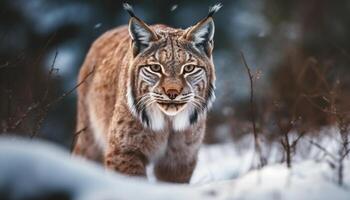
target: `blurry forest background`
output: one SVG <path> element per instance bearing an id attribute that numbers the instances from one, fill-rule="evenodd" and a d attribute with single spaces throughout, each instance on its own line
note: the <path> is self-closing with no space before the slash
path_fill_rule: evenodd
<path id="1" fill-rule="evenodd" d="M 221 2 L 224 6 L 215 16 L 216 27 L 214 57 L 217 73 L 217 98 L 208 120 L 207 143 L 216 143 L 234 140 L 251 132 L 249 96 L 250 92 L 248 75 L 241 60 L 240 51 L 243 52 L 254 77 L 254 101 L 256 106 L 257 130 L 267 140 L 279 139 L 287 131 L 294 129 L 301 133 L 316 134 L 321 127 L 336 123 L 348 128 L 350 107 L 350 1 L 310 0 L 281 1 L 275 0 L 235 0 Z M 104 32 L 114 27 L 127 24 L 129 17 L 122 7 L 122 1 L 107 0 L 0 0 L 0 131 L 23 135 L 41 137 L 69 147 L 75 131 L 76 103 L 75 92 L 64 95 L 76 86 L 76 78 L 81 64 L 92 42 Z M 211 0 L 172 1 L 168 0 L 149 0 L 147 1 L 127 1 L 134 6 L 137 15 L 150 24 L 159 23 L 181 28 L 186 28 L 195 23 L 207 14 L 208 7 L 218 2 Z"/>

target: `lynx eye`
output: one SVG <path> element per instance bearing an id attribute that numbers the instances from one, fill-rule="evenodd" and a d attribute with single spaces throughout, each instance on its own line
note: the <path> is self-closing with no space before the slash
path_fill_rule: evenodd
<path id="1" fill-rule="evenodd" d="M 149 68 L 153 71 L 159 73 L 162 71 L 161 68 L 161 66 L 156 64 L 152 65 L 149 65 Z"/>
<path id="2" fill-rule="evenodd" d="M 195 68 L 197 66 L 193 65 L 186 65 L 185 67 L 184 65 L 183 73 L 188 73 L 192 72 Z"/>

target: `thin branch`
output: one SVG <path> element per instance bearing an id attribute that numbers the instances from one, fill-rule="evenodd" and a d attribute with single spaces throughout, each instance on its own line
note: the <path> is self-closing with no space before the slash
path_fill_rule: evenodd
<path id="1" fill-rule="evenodd" d="M 331 91 L 331 87 L 329 85 L 327 80 L 326 80 L 324 75 L 320 72 L 319 68 L 315 67 L 315 65 L 308 65 L 312 67 L 310 68 L 315 72 L 319 79 L 324 85 L 325 86 L 327 91 Z M 317 60 L 315 64 L 318 64 L 318 62 Z"/>
<path id="2" fill-rule="evenodd" d="M 244 55 L 242 51 L 240 52 L 242 63 L 243 63 L 248 75 L 250 83 L 250 104 L 251 118 L 251 122 L 252 124 L 254 137 L 255 149 L 259 156 L 260 162 L 260 167 L 263 167 L 265 164 L 265 162 L 263 158 L 261 148 L 259 142 L 258 134 L 256 126 L 256 110 L 254 102 L 254 76 L 253 76 L 249 67 L 247 63 Z"/>
<path id="3" fill-rule="evenodd" d="M 284 149 L 286 156 L 286 163 L 288 168 L 291 168 L 292 152 L 292 147 L 289 140 L 289 133 L 291 130 L 293 126 L 293 123 L 289 123 L 287 127 L 288 128 L 283 128 L 281 124 L 282 123 L 277 123 L 278 127 L 279 125 L 280 130 L 283 134 L 283 138 L 281 138 L 281 143 L 284 148 Z"/>
<path id="4" fill-rule="evenodd" d="M 95 65 L 92 70 L 81 80 L 78 84 L 68 91 L 63 93 L 62 95 L 45 105 L 42 110 L 43 112 L 47 113 L 50 107 L 64 99 L 64 98 L 72 93 L 86 81 L 95 71 Z M 31 137 L 35 137 L 37 132 L 38 131 L 34 131 Z M 41 121 L 41 124 L 43 121 L 43 117 L 42 117 L 39 122 Z"/>
<path id="5" fill-rule="evenodd" d="M 78 136 L 82 133 L 86 131 L 85 130 L 88 128 L 86 127 L 85 127 L 81 129 L 75 133 L 74 133 L 71 145 L 71 147 L 70 151 L 72 152 L 77 141 Z"/>
<path id="6" fill-rule="evenodd" d="M 349 156 L 350 150 L 349 148 L 346 152 L 345 150 L 344 156 L 343 154 L 342 159 L 345 159 L 346 156 L 347 158 L 348 154 Z"/>
<path id="7" fill-rule="evenodd" d="M 286 150 L 286 148 L 287 148 L 284 140 L 282 139 L 280 139 L 280 142 L 284 150 Z"/>
<path id="8" fill-rule="evenodd" d="M 314 145 L 316 147 L 322 151 L 327 155 L 331 157 L 334 161 L 337 161 L 338 159 L 326 149 L 324 147 L 317 143 L 311 140 L 309 140 L 310 144 Z"/>
<path id="9" fill-rule="evenodd" d="M 49 70 L 46 83 L 47 83 L 47 87 L 46 88 L 43 96 L 40 102 L 41 105 L 43 105 L 47 100 L 50 90 L 50 85 L 49 83 L 52 78 L 53 73 L 57 70 L 55 67 L 56 60 L 58 55 L 58 51 L 56 51 L 54 57 L 54 58 Z M 48 108 L 43 108 L 39 113 L 39 117 L 37 122 L 32 132 L 31 137 L 32 139 L 39 131 L 43 123 L 44 119 L 47 115 L 48 111 Z"/>
<path id="10" fill-rule="evenodd" d="M 298 142 L 305 134 L 305 132 L 301 132 L 298 136 L 293 142 L 292 145 L 291 143 L 292 148 L 296 148 L 295 147 Z"/>
<path id="11" fill-rule="evenodd" d="M 12 129 L 16 129 L 32 112 L 42 107 L 43 112 L 45 111 L 47 112 L 49 108 L 50 107 L 55 104 L 59 102 L 64 98 L 72 93 L 81 85 L 93 74 L 95 70 L 95 65 L 93 68 L 78 84 L 68 91 L 63 93 L 63 94 L 54 100 L 50 102 L 45 105 L 42 105 L 43 102 L 38 102 L 34 103 L 28 107 L 24 114 L 17 120 L 11 128 Z M 35 132 L 35 129 L 31 135 L 31 137 L 33 137 L 37 134 Z M 40 123 L 43 123 L 38 121 L 39 125 L 36 126 L 40 126 Z"/>
<path id="12" fill-rule="evenodd" d="M 47 86 L 45 90 L 44 94 L 42 98 L 39 102 L 34 103 L 30 105 L 22 116 L 15 122 L 11 128 L 12 129 L 16 129 L 30 113 L 40 107 L 47 99 L 49 91 L 49 82 L 51 78 L 53 73 L 55 70 L 54 66 L 58 55 L 58 51 L 56 51 L 55 54 L 52 64 L 51 64 L 47 79 L 46 84 L 47 82 Z"/>
<path id="13" fill-rule="evenodd" d="M 39 113 L 39 118 L 37 122 L 34 127 L 34 128 L 30 136 L 32 138 L 36 136 L 39 131 L 40 130 L 45 118 L 46 118 L 47 114 L 49 110 L 48 111 L 48 107 L 45 107 L 41 109 Z"/>
<path id="14" fill-rule="evenodd" d="M 34 66 L 39 66 L 38 64 L 42 59 L 42 58 L 47 50 L 47 49 L 51 43 L 53 40 L 54 42 L 54 40 L 56 36 L 56 32 L 54 32 L 46 42 L 39 50 L 40 51 L 37 57 L 33 61 L 31 64 Z M 37 74 L 36 71 L 37 73 L 38 68 L 34 68 L 34 70 L 37 70 L 33 73 L 36 74 Z"/>
<path id="15" fill-rule="evenodd" d="M 315 103 L 310 99 L 308 95 L 304 94 L 302 96 L 314 107 L 325 113 L 336 115 L 337 114 L 349 114 L 350 112 L 350 111 L 340 112 L 336 111 L 338 112 L 327 110 L 321 107 Z"/>
<path id="16" fill-rule="evenodd" d="M 12 125 L 14 126 L 11 126 L 11 129 L 15 129 L 19 127 L 18 126 L 25 120 L 23 119 L 26 119 L 30 113 L 38 108 L 40 104 L 41 103 L 37 102 L 32 104 L 31 104 L 18 120 Z"/>
<path id="17" fill-rule="evenodd" d="M 54 71 L 59 70 L 55 68 L 55 65 L 58 54 L 58 51 L 56 51 L 54 57 L 52 64 L 51 64 L 47 79 L 47 81 L 45 82 L 49 83 L 49 82 L 51 79 L 54 72 Z M 51 84 L 47 84 L 47 86 L 45 90 L 45 92 L 43 96 L 43 100 L 41 101 L 45 101 L 48 96 L 50 87 L 50 85 Z"/>
<path id="18" fill-rule="evenodd" d="M 72 93 L 86 81 L 95 71 L 95 65 L 92 70 L 76 85 L 71 89 L 69 91 L 65 92 L 60 96 L 46 105 L 46 107 L 49 107 L 59 102 L 67 96 L 71 94 Z"/>

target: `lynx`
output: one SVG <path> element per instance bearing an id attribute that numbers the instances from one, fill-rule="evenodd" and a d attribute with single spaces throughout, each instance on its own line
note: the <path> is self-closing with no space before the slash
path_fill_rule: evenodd
<path id="1" fill-rule="evenodd" d="M 130 16 L 129 25 L 116 28 L 107 32 L 95 41 L 87 55 L 79 74 L 79 80 L 86 80 L 78 89 L 78 103 L 77 130 L 85 130 L 78 137 L 73 154 L 104 163 L 105 167 L 121 173 L 136 176 L 146 176 L 145 168 L 148 164 L 153 163 L 155 175 L 159 181 L 183 183 L 189 182 L 196 164 L 198 151 L 204 137 L 207 112 L 215 98 L 214 94 L 215 72 L 212 55 L 213 47 L 214 28 L 213 15 L 221 8 L 220 4 L 211 7 L 207 16 L 196 24 L 184 30 L 172 28 L 164 25 L 148 25 L 135 15 L 130 5 L 124 3 L 124 7 Z M 92 75 L 84 79 L 92 71 Z"/>

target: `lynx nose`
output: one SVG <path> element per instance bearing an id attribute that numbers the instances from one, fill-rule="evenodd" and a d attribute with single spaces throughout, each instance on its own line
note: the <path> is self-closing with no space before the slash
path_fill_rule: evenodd
<path id="1" fill-rule="evenodd" d="M 179 91 L 175 89 L 170 89 L 166 91 L 167 96 L 172 100 L 176 98 L 179 94 Z"/>

